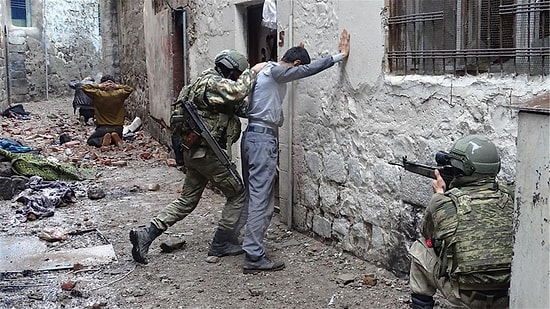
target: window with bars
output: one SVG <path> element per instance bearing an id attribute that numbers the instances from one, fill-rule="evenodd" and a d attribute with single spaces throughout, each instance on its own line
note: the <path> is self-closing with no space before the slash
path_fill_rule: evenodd
<path id="1" fill-rule="evenodd" d="M 30 7 L 31 9 L 30 0 L 10 0 L 11 10 L 11 17 L 12 25 L 22 27 L 31 27 L 31 12 Z"/>
<path id="2" fill-rule="evenodd" d="M 452 74 L 461 75 L 469 74 L 474 75 L 487 72 L 494 73 L 509 73 L 539 75 L 548 75 L 550 70 L 550 0 L 389 0 L 389 43 L 387 49 L 388 62 L 391 73 L 399 75 L 415 74 L 434 75 Z"/>

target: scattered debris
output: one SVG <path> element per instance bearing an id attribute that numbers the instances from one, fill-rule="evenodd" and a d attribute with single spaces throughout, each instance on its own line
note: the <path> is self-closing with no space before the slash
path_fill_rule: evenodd
<path id="1" fill-rule="evenodd" d="M 216 256 L 207 256 L 205 259 L 206 262 L 209 263 L 216 263 L 220 262 L 220 258 Z"/>
<path id="2" fill-rule="evenodd" d="M 372 287 L 376 285 L 377 283 L 377 279 L 375 275 L 373 274 L 366 274 L 363 280 L 363 284 L 367 286 Z"/>
<path id="3" fill-rule="evenodd" d="M 106 195 L 105 191 L 102 189 L 97 187 L 93 187 L 93 188 L 88 189 L 87 195 L 89 199 L 94 200 L 96 200 L 104 198 Z"/>
<path id="4" fill-rule="evenodd" d="M 61 285 L 62 290 L 66 290 L 69 291 L 73 289 L 75 287 L 76 283 L 75 281 L 66 281 L 68 282 L 63 282 Z"/>
<path id="5" fill-rule="evenodd" d="M 158 184 L 149 184 L 148 186 L 148 190 L 151 191 L 158 191 L 160 189 L 160 185 Z"/>
<path id="6" fill-rule="evenodd" d="M 108 282 L 108 283 L 95 288 L 90 290 L 90 291 L 94 291 L 108 286 L 119 281 L 123 279 L 133 272 L 136 268 L 137 264 L 134 264 L 134 266 L 129 272 L 122 276 L 112 281 Z"/>
<path id="7" fill-rule="evenodd" d="M 349 284 L 355 281 L 356 277 L 356 275 L 352 274 L 341 274 L 336 277 L 337 281 L 345 285 Z"/>
<path id="8" fill-rule="evenodd" d="M 161 250 L 166 253 L 170 253 L 177 250 L 181 249 L 185 249 L 186 245 L 186 242 L 183 240 L 177 240 L 179 241 L 167 242 L 162 242 L 160 245 Z"/>
<path id="9" fill-rule="evenodd" d="M 57 227 L 45 227 L 37 236 L 41 239 L 49 242 L 62 241 L 66 240 L 68 237 L 67 233 L 61 228 Z"/>

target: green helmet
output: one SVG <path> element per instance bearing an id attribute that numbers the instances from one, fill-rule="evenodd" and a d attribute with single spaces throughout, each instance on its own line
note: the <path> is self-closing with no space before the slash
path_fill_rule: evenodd
<path id="1" fill-rule="evenodd" d="M 221 51 L 215 58 L 215 65 L 218 66 L 222 65 L 226 68 L 230 70 L 237 70 L 242 72 L 248 68 L 249 64 L 245 56 L 233 49 L 227 49 Z"/>
<path id="2" fill-rule="evenodd" d="M 500 170 L 501 162 L 496 146 L 486 137 L 481 135 L 469 135 L 456 141 L 449 154 L 451 165 L 460 170 L 467 176 L 473 175 L 486 176 L 496 176 Z"/>

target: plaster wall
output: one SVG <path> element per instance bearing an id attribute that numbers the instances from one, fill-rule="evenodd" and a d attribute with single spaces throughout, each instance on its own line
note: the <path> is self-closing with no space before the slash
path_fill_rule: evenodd
<path id="1" fill-rule="evenodd" d="M 8 14 L 5 18 L 8 35 L 7 55 L 9 60 L 10 98 L 11 102 L 21 102 L 47 99 L 49 95 L 62 96 L 70 94 L 72 91 L 67 85 L 71 79 L 81 79 L 87 76 L 101 76 L 101 41 L 99 31 L 99 19 L 98 0 L 77 0 L 68 2 L 59 0 L 33 0 L 31 7 L 31 27 L 19 27 L 11 25 L 11 20 Z"/>
<path id="2" fill-rule="evenodd" d="M 136 113 L 130 112 L 129 116 L 136 116 L 145 117 L 145 113 L 150 111 L 147 109 L 143 111 L 145 104 L 148 100 L 148 76 L 143 72 L 147 72 L 146 65 L 146 56 L 144 36 L 143 9 L 143 3 L 131 1 L 118 0 L 119 27 L 118 32 L 119 37 L 118 46 L 120 69 L 121 80 L 130 85 L 135 89 L 131 96 L 132 99 L 126 105 L 128 109 L 136 110 Z M 150 4 L 152 1 L 145 1 L 145 4 Z M 130 22 L 134 20 L 141 22 Z"/>
<path id="3" fill-rule="evenodd" d="M 147 88 L 149 92 L 148 99 L 148 105 L 145 116 L 151 124 L 146 126 L 152 130 L 154 136 L 166 143 L 170 144 L 170 136 L 168 128 L 171 106 L 177 97 L 180 89 L 174 89 L 173 73 L 182 68 L 175 68 L 173 58 L 175 23 L 172 10 L 166 5 L 155 8 L 151 2 L 144 2 L 143 7 L 143 34 L 145 39 L 143 44 L 146 58 L 146 70 L 148 77 Z M 188 82 L 194 80 L 202 71 L 213 66 L 213 59 L 222 49 L 236 48 L 245 54 L 245 44 L 243 15 L 245 6 L 231 2 L 202 2 L 198 4 L 182 1 L 173 1 L 171 5 L 173 9 L 182 8 L 186 11 L 187 21 L 187 27 L 188 65 L 184 68 L 187 72 Z M 134 59 L 138 56 L 128 49 L 128 53 L 121 53 L 125 58 Z M 137 24 L 138 20 L 134 19 L 121 22 L 127 27 L 128 23 Z M 238 145 L 233 145 L 233 153 L 239 155 Z M 143 110 L 143 106 L 136 106 L 137 110 Z M 121 47 L 126 46 L 127 42 L 122 41 Z M 135 100 L 131 96 L 129 100 Z M 126 67 L 121 64 L 121 68 Z"/>
<path id="4" fill-rule="evenodd" d="M 44 35 L 43 40 L 47 49 L 46 55 L 42 55 L 39 53 L 33 54 L 32 50 L 38 50 L 38 41 L 36 48 L 29 48 L 30 56 L 27 62 L 27 69 L 31 74 L 31 83 L 36 90 L 36 95 L 43 92 L 42 76 L 34 77 L 35 72 L 43 72 L 44 68 L 39 61 L 41 57 L 45 56 L 48 66 L 47 89 L 49 94 L 55 96 L 61 96 L 72 93 L 71 89 L 66 86 L 71 79 L 80 79 L 89 76 L 99 79 L 104 72 L 101 54 L 102 44 L 100 30 L 99 0 L 78 0 L 74 1 L 50 0 L 44 0 Z"/>
<path id="5" fill-rule="evenodd" d="M 149 5 L 144 5 L 144 23 L 148 26 L 144 27 L 146 58 L 147 60 L 146 66 L 148 74 L 149 98 L 149 116 L 161 121 L 166 126 L 169 122 L 171 106 L 178 94 L 173 89 L 173 79 L 168 79 L 164 77 L 172 76 L 173 67 L 172 40 L 173 28 L 172 12 L 169 10 L 165 10 L 155 13 L 153 7 Z"/>
<path id="6" fill-rule="evenodd" d="M 461 77 L 447 76 L 392 76 L 384 71 L 385 14 L 384 1 L 294 1 L 291 17 L 294 40 L 289 46 L 303 41 L 314 59 L 335 51 L 338 35 L 342 28 L 347 28 L 352 36 L 350 57 L 348 61 L 312 77 L 294 82 L 292 95 L 287 97 L 287 120 L 285 126 L 292 125 L 290 143 L 281 148 L 281 170 L 285 170 L 284 158 L 290 157 L 284 152 L 293 149 L 288 163 L 293 173 L 281 173 L 279 178 L 281 196 L 291 196 L 289 191 L 283 192 L 286 183 L 292 183 L 293 227 L 305 231 L 312 231 L 320 237 L 335 240 L 342 249 L 404 274 L 409 269 L 405 251 L 417 234 L 421 215 L 431 196 L 431 180 L 407 173 L 387 163 L 400 160 L 405 154 L 408 159 L 423 163 L 435 164 L 434 155 L 439 150 L 448 150 L 456 139 L 464 135 L 478 133 L 487 135 L 497 144 L 502 158 L 503 167 L 499 177 L 506 180 L 514 180 L 516 156 L 517 112 L 510 107 L 550 88 L 550 79 L 544 77 L 486 75 Z M 284 16 L 278 16 L 281 29 L 290 28 Z M 281 135 L 281 145 L 287 138 Z"/>
<path id="7" fill-rule="evenodd" d="M 512 274 L 510 304 L 510 308 L 546 308 L 550 302 L 549 292 L 550 284 L 550 229 L 549 225 L 550 207 L 550 139 L 548 134 L 550 130 L 550 94 L 539 98 L 538 103 L 545 109 L 522 108 L 519 113 L 519 123 L 517 143 L 518 148 L 517 159 L 517 178 L 515 196 L 515 212 L 516 216 L 515 232 L 514 257 L 512 263 Z"/>
<path id="8" fill-rule="evenodd" d="M 288 48 L 303 41 L 313 60 L 336 52 L 340 31 L 346 27 L 352 35 L 350 56 L 348 60 L 314 76 L 291 83 L 285 102 L 285 123 L 280 132 L 280 161 L 279 188 L 281 212 L 287 212 L 294 228 L 303 231 L 310 231 L 345 250 L 401 274 L 408 272 L 407 247 L 417 235 L 420 217 L 431 196 L 431 180 L 402 171 L 388 162 L 401 160 L 402 155 L 422 163 L 434 164 L 434 155 L 439 150 L 448 150 L 456 139 L 467 134 L 478 133 L 488 135 L 498 147 L 502 158 L 502 169 L 499 177 L 505 180 L 514 180 L 516 165 L 517 111 L 511 107 L 550 88 L 549 77 L 486 75 L 460 77 L 450 76 L 393 76 L 385 71 L 385 0 L 352 1 L 348 0 L 302 1 L 279 0 L 278 5 L 278 32 L 285 31 L 284 40 L 280 41 L 278 54 L 282 55 Z M 203 70 L 213 65 L 212 60 L 218 51 L 227 48 L 246 49 L 246 26 L 243 21 L 244 7 L 256 2 L 216 0 L 198 4 L 182 1 L 172 1 L 172 7 L 183 6 L 189 13 L 189 80 L 193 80 Z M 153 27 L 147 37 L 162 37 L 165 25 L 161 19 L 152 22 L 145 14 L 146 28 Z M 152 100 L 150 109 L 163 118 L 168 112 L 166 103 Z M 159 75 L 170 66 L 160 62 L 154 71 L 159 85 L 173 77 Z M 126 46 L 120 56 L 133 60 L 136 55 Z M 133 49 L 156 46 L 136 40 Z M 136 75 L 152 69 L 148 66 L 134 69 Z M 126 71 L 134 65 L 134 61 L 129 61 L 120 68 Z M 148 57 L 154 53 L 149 49 L 146 62 L 157 61 Z M 139 23 L 134 19 L 124 19 L 125 23 Z M 142 32 L 129 32 L 135 37 Z M 121 40 L 121 48 L 129 43 Z"/>

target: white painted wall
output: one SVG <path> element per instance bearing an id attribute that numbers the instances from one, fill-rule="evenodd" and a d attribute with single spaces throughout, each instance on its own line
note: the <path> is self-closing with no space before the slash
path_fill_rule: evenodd
<path id="1" fill-rule="evenodd" d="M 512 269 L 510 308 L 547 308 L 550 303 L 550 197 L 550 95 L 545 95 L 539 102 L 544 108 L 534 112 L 530 106 L 521 109 L 519 116 L 519 126 L 517 144 L 518 148 L 517 161 L 517 178 L 515 194 L 515 242 Z"/>

